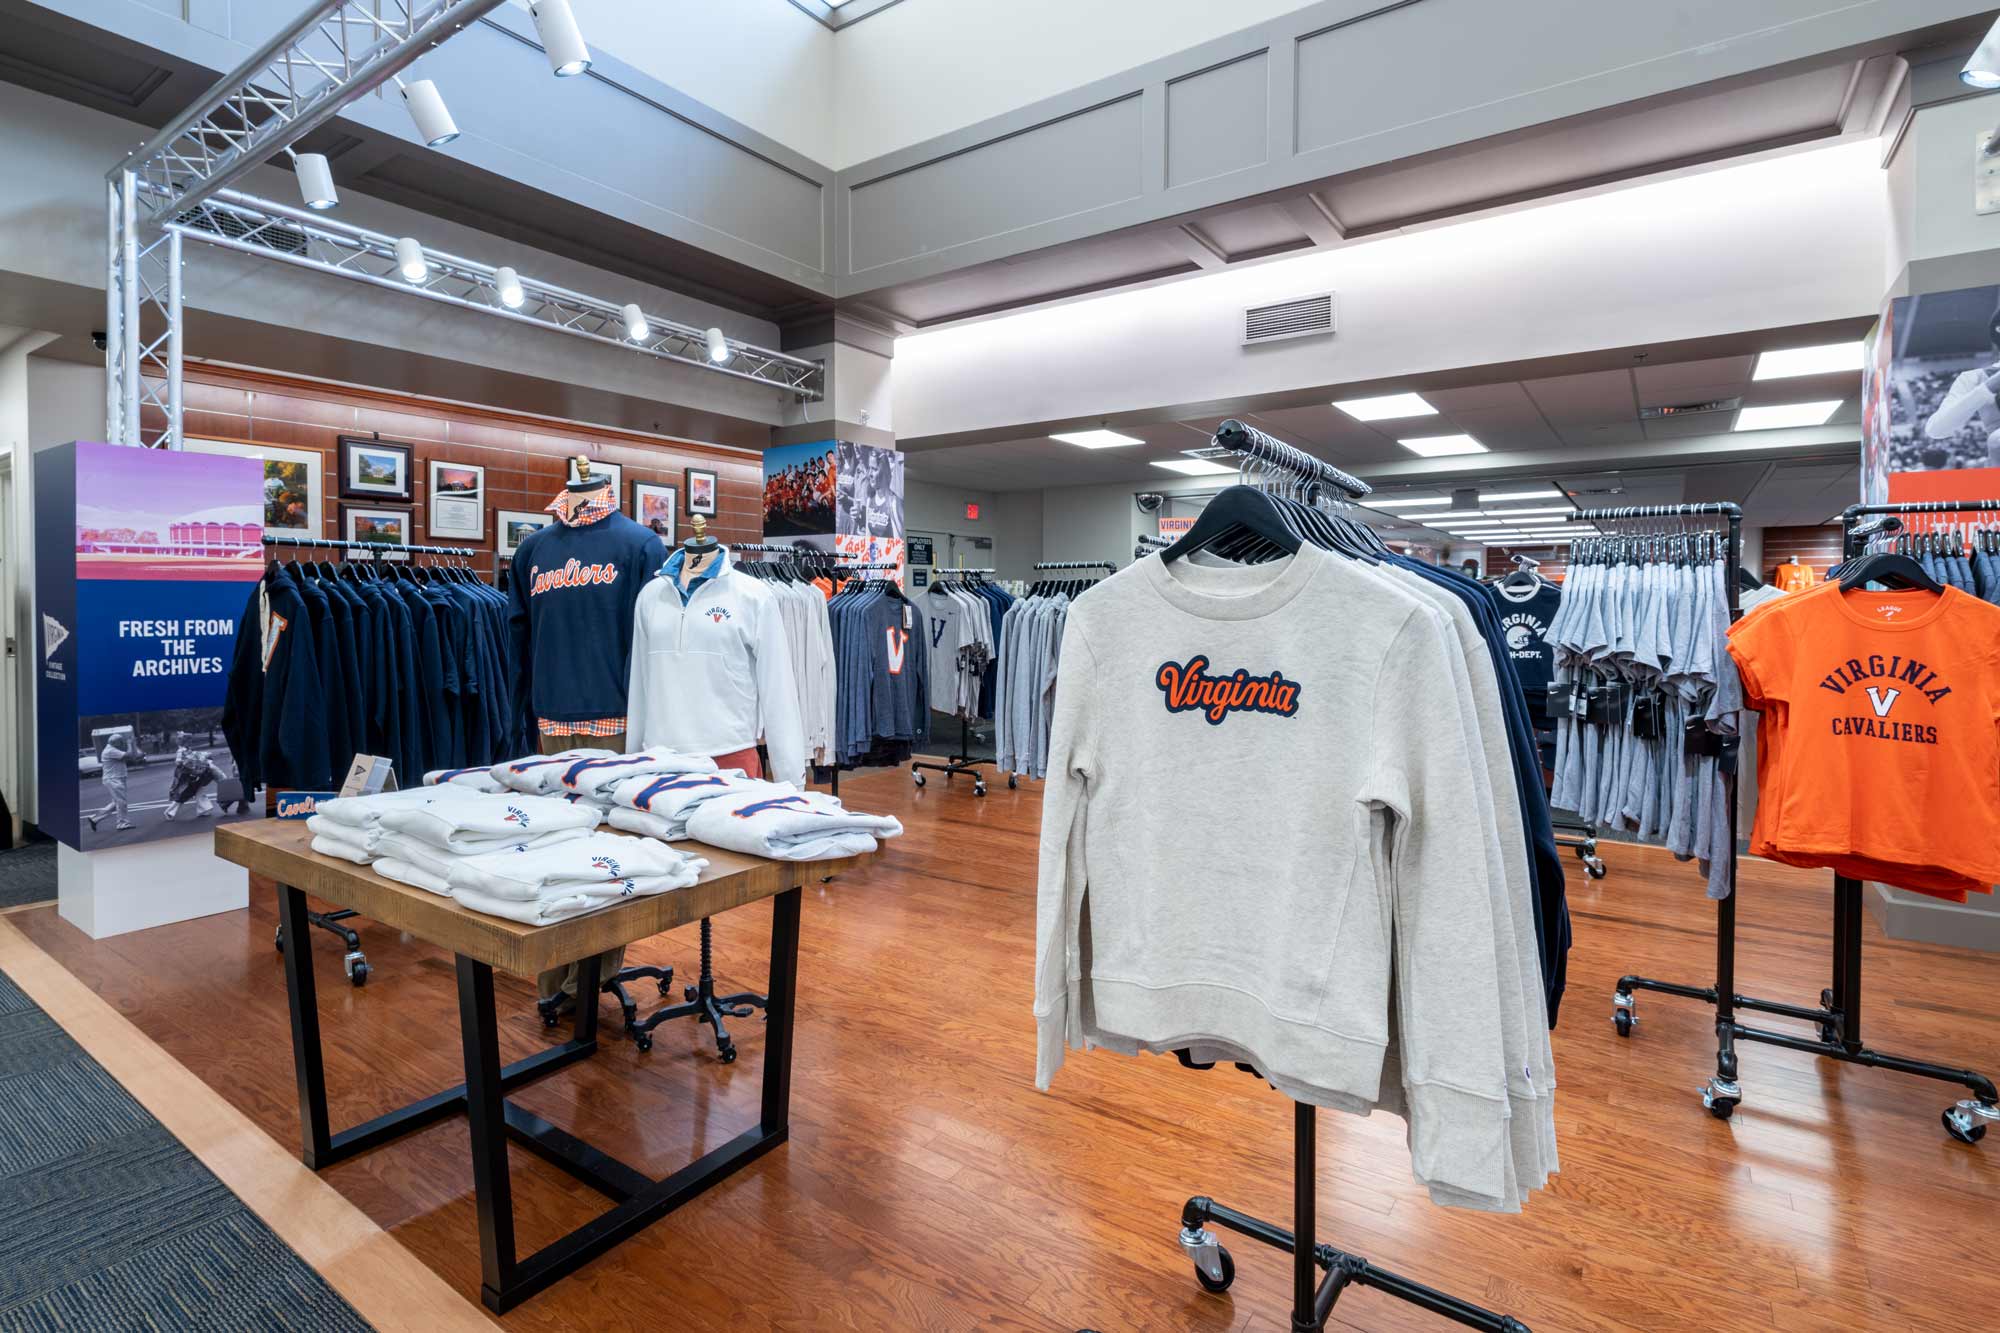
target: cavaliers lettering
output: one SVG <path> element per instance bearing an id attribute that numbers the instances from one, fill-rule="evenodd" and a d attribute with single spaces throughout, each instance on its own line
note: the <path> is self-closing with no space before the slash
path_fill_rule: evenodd
<path id="1" fill-rule="evenodd" d="M 1254 676 L 1241 667 L 1231 674 L 1218 677 L 1207 674 L 1209 659 L 1197 654 L 1184 665 L 1170 661 L 1158 667 L 1155 683 L 1164 694 L 1168 712 L 1200 711 L 1210 725 L 1220 725 L 1231 712 L 1244 711 L 1291 717 L 1297 713 L 1300 686 L 1275 670 L 1266 676 Z"/>
<path id="2" fill-rule="evenodd" d="M 564 565 L 546 571 L 531 565 L 531 597 L 555 589 L 614 583 L 619 577 L 618 565 L 611 563 L 599 563 L 585 564 L 572 557 Z"/>
<path id="3" fill-rule="evenodd" d="M 1934 706 L 1953 692 L 1925 662 L 1896 655 L 1875 654 L 1864 658 L 1849 658 L 1818 682 L 1820 688 L 1844 697 L 1855 695 L 1865 698 L 1868 712 L 1833 716 L 1830 721 L 1831 734 L 1890 742 L 1937 746 L 1938 726 L 1894 717 L 1899 702 L 1920 696 Z"/>

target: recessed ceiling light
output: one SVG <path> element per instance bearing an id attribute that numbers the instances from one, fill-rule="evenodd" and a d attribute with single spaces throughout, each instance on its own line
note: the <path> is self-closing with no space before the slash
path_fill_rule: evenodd
<path id="1" fill-rule="evenodd" d="M 1861 371 L 1865 362 L 1865 344 L 1853 342 L 1763 352 L 1759 357 L 1752 379 L 1758 381 L 1812 375 Z"/>
<path id="2" fill-rule="evenodd" d="M 1431 458 L 1474 454 L 1488 451 L 1486 447 L 1468 433 L 1403 439 L 1397 441 L 1401 446 L 1422 457 Z"/>
<path id="3" fill-rule="evenodd" d="M 1049 438 L 1087 449 L 1099 449 L 1134 445 L 1144 443 L 1141 439 L 1104 429 L 1074 432 L 1054 433 Z"/>
<path id="4" fill-rule="evenodd" d="M 1560 493 L 1550 488 L 1544 488 L 1539 490 L 1489 493 L 1480 493 L 1479 500 L 1482 504 L 1529 500 L 1551 500 L 1560 498 Z"/>
<path id="5" fill-rule="evenodd" d="M 1365 422 L 1418 417 L 1437 414 L 1437 409 L 1414 392 L 1393 395 L 1336 401 L 1332 404 L 1356 420 Z"/>
<path id="6" fill-rule="evenodd" d="M 1491 516 L 1511 519 L 1524 516 L 1569 513 L 1573 506 L 1564 505 L 1562 506 L 1534 507 L 1515 509 L 1483 510 Z"/>
<path id="7" fill-rule="evenodd" d="M 1842 400 L 1770 406 L 1746 407 L 1739 411 L 1734 431 L 1750 431 L 1824 425 L 1842 405 Z"/>
<path id="8" fill-rule="evenodd" d="M 1435 519 L 1458 518 L 1474 518 L 1480 516 L 1480 511 L 1475 510 L 1463 511 L 1439 510 L 1434 512 L 1418 513 L 1410 513 L 1399 516 L 1414 521 L 1425 521 Z"/>
<path id="9" fill-rule="evenodd" d="M 1232 474 L 1239 472 L 1239 467 L 1198 459 L 1177 459 L 1173 460 L 1155 460 L 1150 465 L 1190 476 L 1206 476 Z"/>
<path id="10" fill-rule="evenodd" d="M 1401 497 L 1385 499 L 1370 499 L 1364 502 L 1368 507 L 1380 509 L 1429 507 L 1449 503 L 1444 498 L 1430 497 L 1417 498 Z"/>

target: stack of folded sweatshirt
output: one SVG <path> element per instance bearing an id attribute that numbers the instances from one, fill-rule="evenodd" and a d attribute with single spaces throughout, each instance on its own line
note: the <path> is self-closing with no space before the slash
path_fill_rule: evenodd
<path id="1" fill-rule="evenodd" d="M 532 795 L 553 795 L 560 788 L 562 774 L 569 767 L 582 760 L 617 757 L 617 752 L 600 748 L 577 748 L 549 755 L 537 754 L 493 764 L 488 771 L 493 780 L 506 789 Z"/>
<path id="2" fill-rule="evenodd" d="M 847 811 L 836 796 L 814 791 L 803 791 L 786 783 L 766 783 L 764 791 L 733 791 L 696 805 L 686 816 L 687 835 L 696 841 L 755 856 L 801 861 L 858 855 L 876 850 L 879 839 L 900 836 L 903 827 L 892 817 Z"/>
<path id="3" fill-rule="evenodd" d="M 540 926 L 592 911 L 628 897 L 652 895 L 693 885 L 708 861 L 651 840 L 604 833 L 592 833 L 574 840 L 546 846 L 487 853 L 463 858 L 449 864 L 447 879 L 453 899 L 475 910 Z"/>
<path id="4" fill-rule="evenodd" d="M 387 813 L 421 808 L 440 802 L 457 803 L 476 798 L 478 794 L 456 786 L 427 786 L 413 789 L 322 801 L 305 823 L 313 836 L 313 851 L 367 866 L 376 859 L 384 830 L 380 820 Z"/>
<path id="5" fill-rule="evenodd" d="M 697 773 L 714 773 L 717 766 L 711 757 L 685 754 L 665 747 L 655 747 L 620 755 L 594 756 L 576 761 L 561 770 L 558 780 L 562 791 L 602 807 L 612 805 L 611 791 L 621 782 L 633 779 Z"/>
<path id="6" fill-rule="evenodd" d="M 696 807 L 705 802 L 732 793 L 766 791 L 782 787 L 789 792 L 790 787 L 748 778 L 741 769 L 627 777 L 614 784 L 608 793 L 611 804 L 606 818 L 612 827 L 669 841 L 688 838 L 687 819 Z"/>
<path id="7" fill-rule="evenodd" d="M 522 854 L 584 838 L 599 822 L 595 811 L 555 798 L 510 793 L 398 808 L 381 814 L 375 869 L 386 877 L 443 894 L 451 893 L 448 868 L 462 859 L 490 853 Z"/>
<path id="8" fill-rule="evenodd" d="M 429 771 L 424 775 L 423 782 L 426 786 L 449 785 L 465 787 L 475 791 L 487 793 L 499 793 L 509 789 L 493 777 L 490 768 L 485 765 L 466 768 L 444 769 Z"/>

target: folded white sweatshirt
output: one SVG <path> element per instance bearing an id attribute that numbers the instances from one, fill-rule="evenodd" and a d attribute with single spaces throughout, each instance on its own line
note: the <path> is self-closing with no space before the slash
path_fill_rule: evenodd
<path id="1" fill-rule="evenodd" d="M 306 826 L 316 841 L 334 842 L 352 851 L 363 854 L 372 854 L 377 848 L 382 831 L 380 824 L 370 823 L 361 825 L 342 823 L 317 813 L 306 819 Z"/>
<path id="2" fill-rule="evenodd" d="M 451 851 L 408 834 L 384 830 L 372 848 L 374 856 L 408 863 L 446 880 L 452 865 L 471 856 L 508 851 L 524 852 L 532 848 L 552 845 L 589 835 L 582 829 L 568 829 L 546 834 L 527 840 L 484 840 L 461 851 Z"/>
<path id="3" fill-rule="evenodd" d="M 685 754 L 665 747 L 656 747 L 621 755 L 595 757 L 576 761 L 562 770 L 560 780 L 563 789 L 603 804 L 607 802 L 611 788 L 625 780 L 638 777 L 693 773 L 712 773 L 717 770 L 714 760 L 706 756 Z"/>
<path id="4" fill-rule="evenodd" d="M 356 843 L 340 838 L 322 835 L 312 838 L 311 848 L 314 852 L 364 865 L 372 863 L 376 858 L 376 853 Z"/>
<path id="5" fill-rule="evenodd" d="M 478 792 L 497 793 L 508 789 L 493 777 L 490 768 L 486 766 L 464 768 L 433 770 L 425 773 L 423 783 L 431 786 L 442 785 L 462 786 Z"/>
<path id="6" fill-rule="evenodd" d="M 665 841 L 675 841 L 687 838 L 685 820 L 670 820 L 644 811 L 613 805 L 607 813 L 606 820 L 610 827 L 626 832 Z"/>
<path id="7" fill-rule="evenodd" d="M 583 747 L 571 749 L 551 755 L 532 755 L 496 763 L 488 770 L 491 777 L 507 789 L 528 794 L 549 794 L 559 787 L 562 771 L 579 760 L 612 756 L 616 753 L 607 749 Z"/>
<path id="8" fill-rule="evenodd" d="M 801 791 L 786 784 L 771 784 L 773 792 L 733 793 L 698 805 L 687 818 L 688 835 L 698 841 L 748 854 L 778 859 L 807 860 L 854 855 L 875 850 L 878 838 L 899 836 L 903 828 L 894 817 L 871 815 L 846 810 L 837 798 L 821 792 Z"/>
<path id="9" fill-rule="evenodd" d="M 482 895 L 527 902 L 546 896 L 608 885 L 626 886 L 621 892 L 634 892 L 637 881 L 661 881 L 660 888 L 684 887 L 695 882 L 706 861 L 651 840 L 602 833 L 549 845 L 490 853 L 453 860 L 448 877 L 454 891 L 471 890 Z"/>
<path id="10" fill-rule="evenodd" d="M 476 890 L 454 888 L 451 895 L 455 901 L 471 910 L 533 925 L 545 925 L 600 909 L 633 897 L 649 896 L 684 886 L 675 876 L 655 879 L 620 881 L 614 884 L 585 884 L 565 886 L 562 890 L 529 900 L 512 899 L 483 893 Z"/>
<path id="11" fill-rule="evenodd" d="M 787 786 L 748 778 L 740 768 L 713 772 L 649 776 L 628 779 L 615 785 L 610 791 L 612 815 L 622 809 L 629 816 L 636 813 L 650 817 L 645 822 L 607 817 L 614 826 L 663 838 L 676 839 L 686 837 L 686 817 L 699 804 L 736 792 L 784 792 L 793 790 Z"/>
<path id="12" fill-rule="evenodd" d="M 477 794 L 457 787 L 421 787 L 364 796 L 331 799 L 317 803 L 315 818 L 360 829 L 376 826 L 382 815 L 391 811 L 421 808 L 443 801 L 456 801 L 476 798 Z"/>
<path id="13" fill-rule="evenodd" d="M 485 795 L 383 814 L 382 827 L 418 838 L 452 853 L 478 853 L 511 843 L 565 830 L 589 831 L 599 822 L 599 812 L 593 807 L 560 799 L 513 794 Z"/>
<path id="14" fill-rule="evenodd" d="M 395 881 L 423 889 L 447 897 L 451 896 L 450 887 L 444 880 L 412 864 L 389 858 L 375 860 L 373 867 L 378 874 Z"/>

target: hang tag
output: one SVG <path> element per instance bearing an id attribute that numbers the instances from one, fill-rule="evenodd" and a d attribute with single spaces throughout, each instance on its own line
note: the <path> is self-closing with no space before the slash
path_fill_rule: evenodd
<path id="1" fill-rule="evenodd" d="M 907 632 L 913 629 L 913 608 L 907 604 L 902 608 L 903 629 Z"/>

